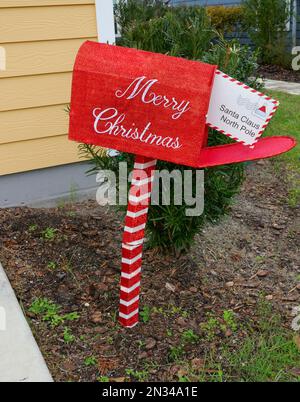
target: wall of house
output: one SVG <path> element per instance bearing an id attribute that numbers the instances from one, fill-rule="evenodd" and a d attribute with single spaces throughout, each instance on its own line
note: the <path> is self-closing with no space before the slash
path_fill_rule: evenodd
<path id="1" fill-rule="evenodd" d="M 0 0 L 0 145 L 0 176 L 13 173 L 67 164 L 78 161 L 77 144 L 67 141 L 68 123 L 68 115 L 65 109 L 70 101 L 71 75 L 75 56 L 80 45 L 87 39 L 97 41 L 97 30 L 95 0 Z"/>

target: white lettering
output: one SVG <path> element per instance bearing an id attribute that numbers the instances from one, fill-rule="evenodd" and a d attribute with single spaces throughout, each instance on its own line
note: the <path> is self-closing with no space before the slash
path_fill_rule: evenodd
<path id="1" fill-rule="evenodd" d="M 181 147 L 178 136 L 175 138 L 171 136 L 163 136 L 150 132 L 151 126 L 151 122 L 147 123 L 144 128 L 140 129 L 133 123 L 129 126 L 125 126 L 121 123 L 125 122 L 126 116 L 124 113 L 119 114 L 118 110 L 115 108 L 109 108 L 102 111 L 100 107 L 93 110 L 93 115 L 95 119 L 94 124 L 94 129 L 97 134 L 106 134 L 116 136 L 121 136 L 121 137 L 139 141 L 148 144 L 160 146 L 167 148 L 177 149 Z"/>
<path id="2" fill-rule="evenodd" d="M 140 95 L 141 97 L 141 101 L 145 104 L 152 104 L 157 107 L 162 106 L 165 108 L 169 108 L 175 112 L 172 115 L 172 119 L 176 120 L 180 118 L 183 114 L 190 110 L 190 102 L 185 100 L 178 102 L 173 96 L 171 100 L 165 95 L 158 95 L 154 92 L 150 91 L 155 84 L 158 83 L 158 79 L 148 79 L 144 76 L 137 78 L 131 82 L 129 86 L 124 90 L 119 89 L 115 92 L 116 98 L 124 98 L 130 100 L 135 98 Z"/>

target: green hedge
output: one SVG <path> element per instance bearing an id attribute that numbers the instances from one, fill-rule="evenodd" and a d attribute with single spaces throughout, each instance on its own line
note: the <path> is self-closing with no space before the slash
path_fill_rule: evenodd
<path id="1" fill-rule="evenodd" d="M 245 22 L 245 11 L 243 6 L 227 6 L 229 7 L 221 6 L 207 6 L 206 9 L 207 13 L 210 18 L 212 26 L 219 32 L 223 34 L 226 33 L 230 33 L 236 30 L 239 25 L 239 28 L 243 27 Z"/>

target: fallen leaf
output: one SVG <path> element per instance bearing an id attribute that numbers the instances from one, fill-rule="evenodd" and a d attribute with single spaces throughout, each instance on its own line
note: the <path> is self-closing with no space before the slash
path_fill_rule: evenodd
<path id="1" fill-rule="evenodd" d="M 180 377 L 184 377 L 188 374 L 188 370 L 186 368 L 182 368 L 177 372 L 177 376 Z"/>
<path id="2" fill-rule="evenodd" d="M 69 372 L 71 372 L 76 369 L 76 365 L 72 362 L 70 361 L 65 361 L 62 365 L 63 369 Z"/>
<path id="3" fill-rule="evenodd" d="M 110 382 L 117 382 L 115 383 L 123 382 L 127 381 L 127 378 L 125 377 L 117 377 L 115 378 L 110 378 Z"/>
<path id="4" fill-rule="evenodd" d="M 165 286 L 167 290 L 168 290 L 174 293 L 176 289 L 176 287 L 168 282 L 167 282 Z"/>
<path id="5" fill-rule="evenodd" d="M 105 376 L 103 375 L 107 375 L 108 372 L 113 370 L 117 368 L 118 366 L 118 360 L 110 357 L 100 357 L 98 360 L 98 367 L 100 375 Z"/>
<path id="6" fill-rule="evenodd" d="M 232 332 L 230 329 L 227 329 L 225 333 L 226 338 L 227 337 L 231 337 L 233 333 Z"/>
<path id="7" fill-rule="evenodd" d="M 139 353 L 138 358 L 140 360 L 146 359 L 148 357 L 148 353 L 144 351 L 144 352 Z"/>
<path id="8" fill-rule="evenodd" d="M 259 270 L 257 273 L 257 275 L 258 277 L 263 278 L 267 276 L 268 276 L 269 272 L 265 270 Z"/>
<path id="9" fill-rule="evenodd" d="M 96 324 L 100 323 L 102 320 L 102 313 L 99 311 L 97 311 L 93 313 L 90 318 L 91 321 Z"/>
<path id="10" fill-rule="evenodd" d="M 147 340 L 146 338 L 145 347 L 148 350 L 153 349 L 156 345 L 156 340 L 152 338 L 148 338 Z"/>
<path id="11" fill-rule="evenodd" d="M 187 325 L 187 323 L 186 319 L 182 318 L 184 317 L 179 317 L 176 321 L 179 326 L 183 326 L 183 327 Z"/>
<path id="12" fill-rule="evenodd" d="M 104 283 L 100 283 L 96 285 L 97 290 L 102 291 L 104 292 L 108 290 L 108 286 Z"/>
<path id="13" fill-rule="evenodd" d="M 192 358 L 191 365 L 194 370 L 198 370 L 203 368 L 205 363 L 203 359 L 199 358 L 194 358 L 193 360 Z"/>

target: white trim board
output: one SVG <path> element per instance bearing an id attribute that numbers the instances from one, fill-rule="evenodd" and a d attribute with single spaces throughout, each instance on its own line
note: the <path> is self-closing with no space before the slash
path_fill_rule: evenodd
<path id="1" fill-rule="evenodd" d="M 53 382 L 52 378 L 27 322 L 20 307 L 14 292 L 0 263 L 0 357 L 0 382 Z"/>
<path id="2" fill-rule="evenodd" d="M 113 0 L 95 0 L 96 10 L 97 26 L 98 34 L 98 38 L 99 42 L 104 43 L 115 44 L 116 35 L 115 34 L 115 22 L 114 17 Z"/>

